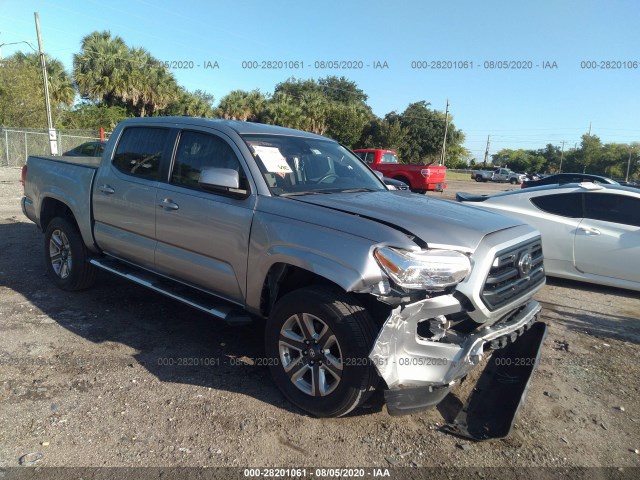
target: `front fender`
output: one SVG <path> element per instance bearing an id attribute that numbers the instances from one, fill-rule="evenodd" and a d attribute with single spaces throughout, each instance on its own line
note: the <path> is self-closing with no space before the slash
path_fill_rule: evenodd
<path id="1" fill-rule="evenodd" d="M 360 291 L 378 283 L 386 278 L 372 256 L 372 250 L 377 244 L 370 240 L 326 227 L 276 215 L 263 213 L 257 215 L 254 219 L 249 247 L 246 308 L 255 312 L 259 311 L 262 290 L 266 277 L 272 266 L 279 263 L 298 267 L 318 275 L 338 285 L 346 291 Z"/>

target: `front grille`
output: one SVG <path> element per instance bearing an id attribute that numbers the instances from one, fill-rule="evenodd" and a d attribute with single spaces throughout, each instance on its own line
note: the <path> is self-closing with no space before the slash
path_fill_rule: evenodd
<path id="1" fill-rule="evenodd" d="M 511 302 L 537 287 L 544 281 L 545 277 L 543 262 L 542 244 L 540 238 L 500 251 L 495 257 L 481 293 L 481 297 L 486 306 L 493 311 Z"/>

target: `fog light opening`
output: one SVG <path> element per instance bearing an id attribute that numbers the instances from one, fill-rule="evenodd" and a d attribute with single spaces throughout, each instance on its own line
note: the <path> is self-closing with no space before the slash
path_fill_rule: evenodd
<path id="1" fill-rule="evenodd" d="M 421 321 L 417 323 L 417 335 L 421 338 L 434 341 L 438 341 L 445 336 L 450 326 L 450 323 L 444 315 L 439 315 L 439 316 Z"/>

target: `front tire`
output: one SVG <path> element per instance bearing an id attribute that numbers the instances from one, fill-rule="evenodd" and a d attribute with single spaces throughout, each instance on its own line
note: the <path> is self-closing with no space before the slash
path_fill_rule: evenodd
<path id="1" fill-rule="evenodd" d="M 88 262 L 88 253 L 77 226 L 65 218 L 58 217 L 51 220 L 45 232 L 44 243 L 44 255 L 48 275 L 59 288 L 69 291 L 81 290 L 90 287 L 95 281 L 96 268 Z"/>
<path id="2" fill-rule="evenodd" d="M 368 312 L 357 301 L 338 289 L 318 286 L 305 288 L 291 292 L 277 302 L 267 322 L 265 336 L 266 357 L 270 359 L 270 370 L 275 383 L 288 400 L 303 410 L 317 417 L 339 417 L 347 414 L 357 407 L 375 390 L 379 377 L 368 356 L 377 335 L 377 330 Z"/>

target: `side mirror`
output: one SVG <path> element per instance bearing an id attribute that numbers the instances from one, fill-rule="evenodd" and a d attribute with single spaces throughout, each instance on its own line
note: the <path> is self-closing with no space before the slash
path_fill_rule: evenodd
<path id="1" fill-rule="evenodd" d="M 216 192 L 226 192 L 245 197 L 248 191 L 240 189 L 240 179 L 238 171 L 233 169 L 221 168 L 206 168 L 201 171 L 198 182 L 199 186 L 204 190 Z"/>
<path id="2" fill-rule="evenodd" d="M 382 172 L 378 171 L 373 170 L 375 171 L 374 172 L 378 177 L 381 181 L 384 177 L 384 176 Z"/>

